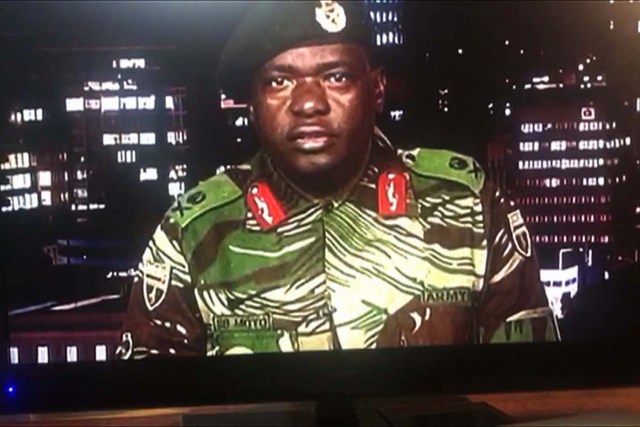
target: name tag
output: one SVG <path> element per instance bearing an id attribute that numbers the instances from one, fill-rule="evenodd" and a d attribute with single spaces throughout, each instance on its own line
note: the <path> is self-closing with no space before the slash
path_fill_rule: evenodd
<path id="1" fill-rule="evenodd" d="M 263 314 L 265 315 L 243 316 L 216 316 L 213 321 L 214 331 L 256 331 L 273 330 L 273 321 L 270 314 Z"/>

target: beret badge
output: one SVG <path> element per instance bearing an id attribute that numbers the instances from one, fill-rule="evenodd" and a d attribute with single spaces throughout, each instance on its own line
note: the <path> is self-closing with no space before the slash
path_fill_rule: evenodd
<path id="1" fill-rule="evenodd" d="M 320 7 L 315 7 L 315 16 L 316 20 L 324 30 L 330 33 L 336 33 L 342 31 L 345 27 L 347 18 L 343 7 L 334 0 L 320 0 Z"/>

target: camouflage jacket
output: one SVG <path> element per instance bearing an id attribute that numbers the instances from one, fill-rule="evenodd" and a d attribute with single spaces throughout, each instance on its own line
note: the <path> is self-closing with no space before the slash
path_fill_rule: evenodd
<path id="1" fill-rule="evenodd" d="M 361 180 L 344 199 L 317 203 L 302 196 L 273 168 L 267 156 L 260 154 L 248 165 L 228 168 L 186 193 L 170 209 L 145 249 L 132 289 L 118 357 L 126 359 L 156 355 L 213 355 L 279 351 L 289 351 L 556 340 L 556 326 L 540 281 L 536 256 L 520 212 L 495 188 L 484 180 L 484 174 L 475 160 L 449 151 L 421 149 L 400 152 L 375 144 Z"/>

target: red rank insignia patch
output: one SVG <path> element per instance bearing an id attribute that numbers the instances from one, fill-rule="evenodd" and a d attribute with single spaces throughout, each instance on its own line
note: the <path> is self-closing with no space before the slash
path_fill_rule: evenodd
<path id="1" fill-rule="evenodd" d="M 387 217 L 406 215 L 407 205 L 407 175 L 403 172 L 391 170 L 380 174 L 378 180 L 378 211 L 380 215 Z"/>
<path id="2" fill-rule="evenodd" d="M 272 192 L 266 182 L 259 181 L 252 184 L 249 188 L 246 197 L 247 204 L 257 222 L 264 231 L 270 229 L 281 223 L 285 218 L 285 213 L 281 205 Z"/>

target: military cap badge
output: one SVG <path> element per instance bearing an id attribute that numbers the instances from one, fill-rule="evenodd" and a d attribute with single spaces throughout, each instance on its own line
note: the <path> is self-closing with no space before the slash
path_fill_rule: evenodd
<path id="1" fill-rule="evenodd" d="M 315 7 L 315 14 L 316 20 L 324 30 L 330 33 L 336 33 L 342 31 L 345 27 L 347 18 L 343 7 L 334 0 L 320 0 L 320 7 Z"/>

